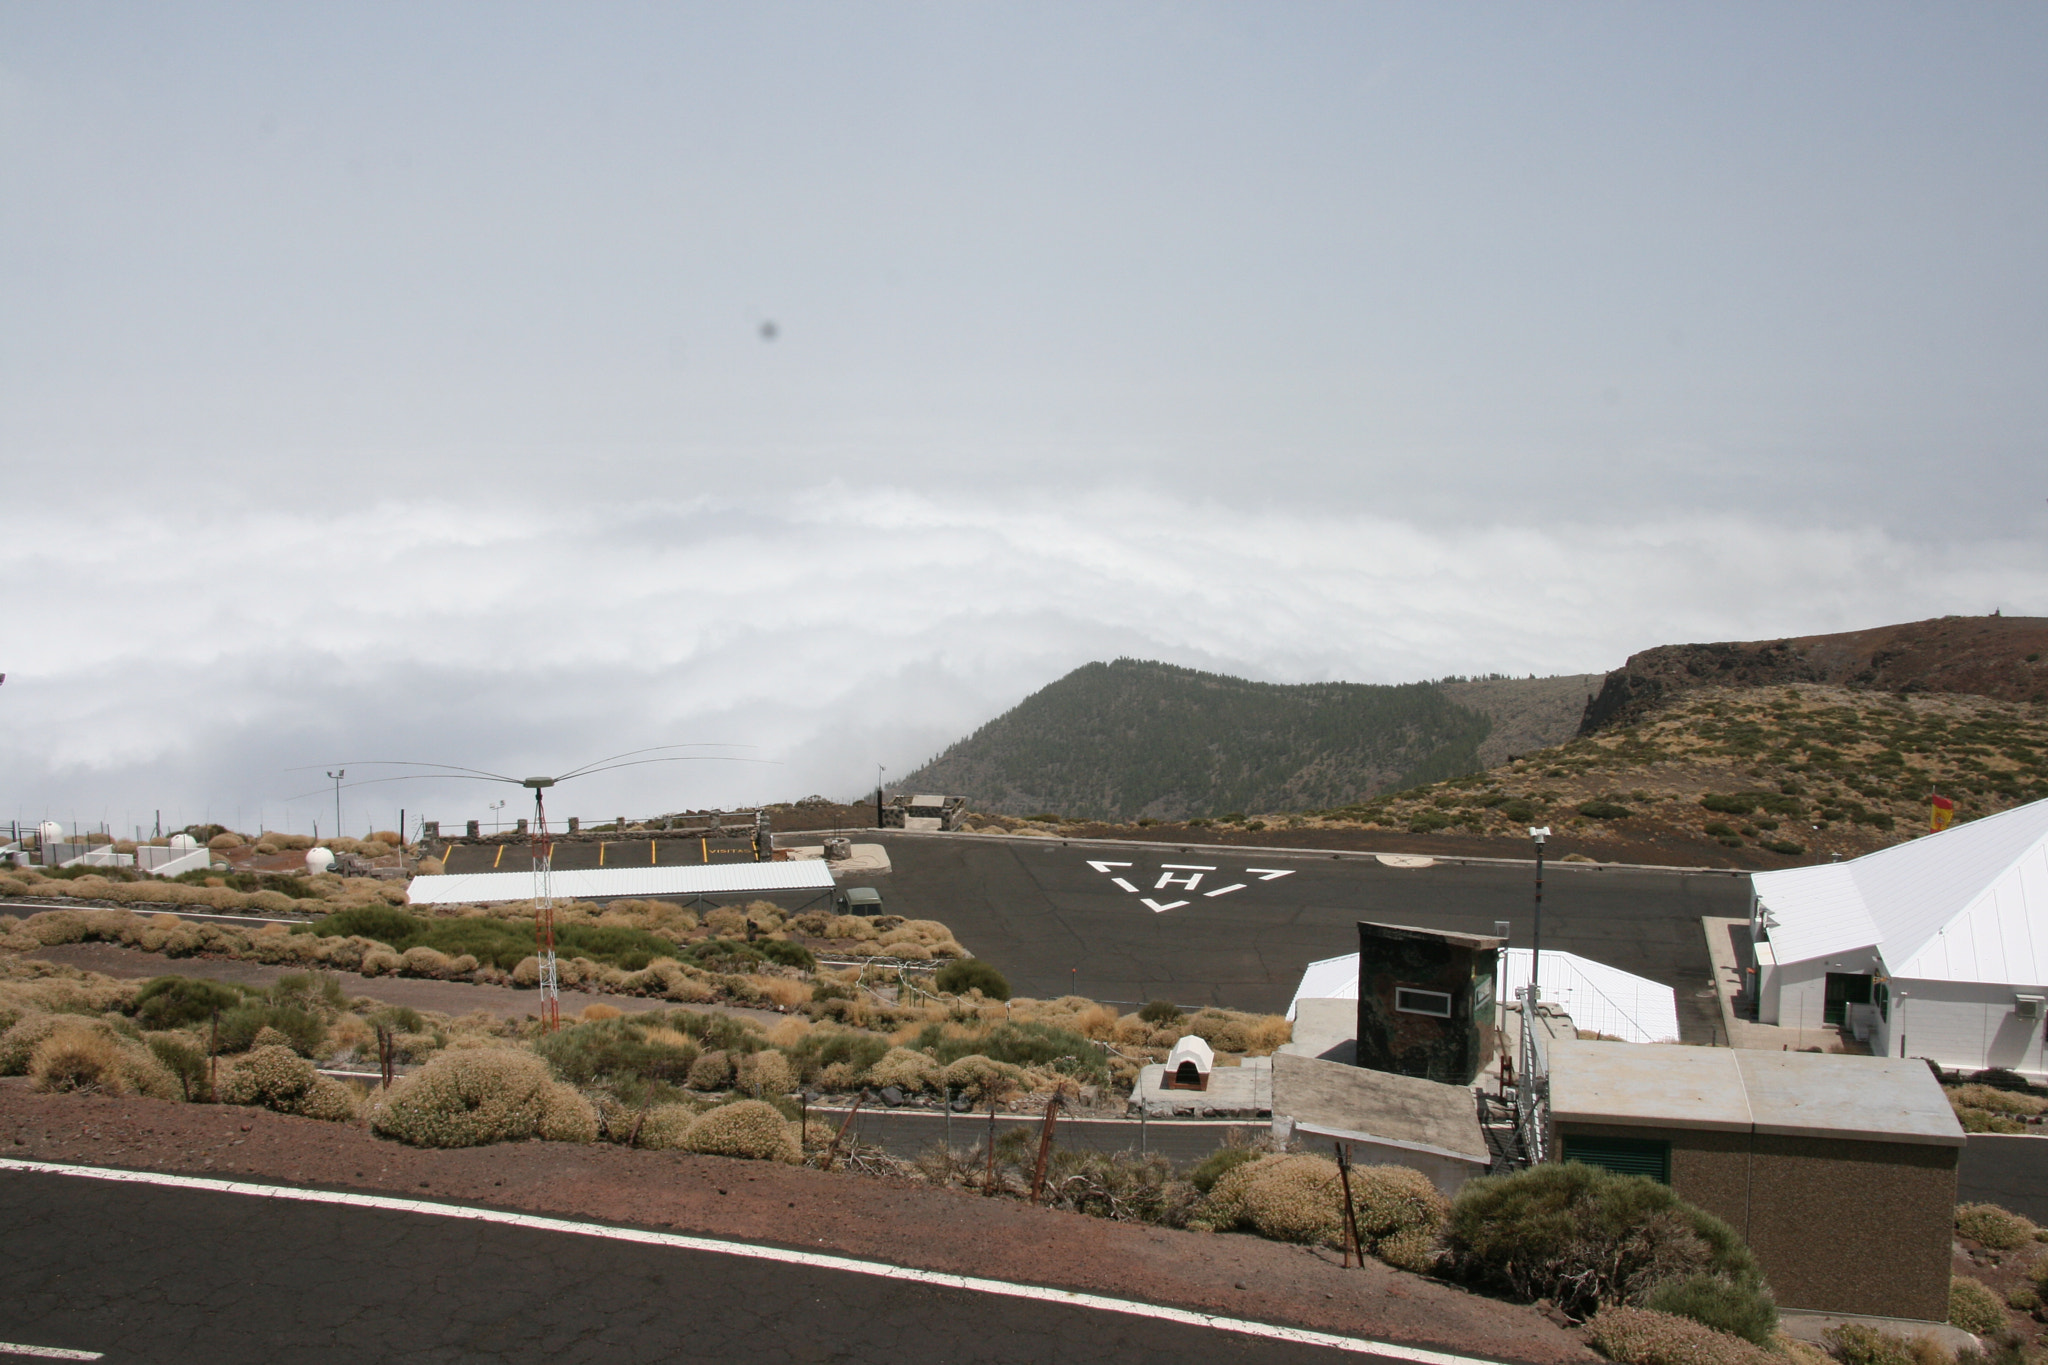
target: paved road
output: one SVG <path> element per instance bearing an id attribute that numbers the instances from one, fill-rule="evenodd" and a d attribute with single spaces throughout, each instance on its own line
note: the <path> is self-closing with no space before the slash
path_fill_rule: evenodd
<path id="1" fill-rule="evenodd" d="M 1042 1303 L 945 1286 L 691 1250 L 401 1212 L 109 1183 L 59 1175 L 0 1171 L 0 1226 L 35 1232 L 0 1263 L 0 1341 L 102 1353 L 110 1365 L 231 1365 L 235 1362 L 533 1362 L 537 1365 L 703 1360 L 746 1365 L 803 1361 L 952 1362 L 1331 1362 L 1361 1358 L 1332 1349 L 1058 1303 Z"/>
<path id="2" fill-rule="evenodd" d="M 1977 1134 L 1970 1137 L 1958 1167 L 1958 1202 L 1990 1202 L 2048 1226 L 2048 1138 Z"/>
<path id="3" fill-rule="evenodd" d="M 1188 1005 L 1212 1003 L 1263 1011 L 1284 1010 L 1308 962 L 1357 951 L 1356 922 L 1367 920 L 1491 934 L 1497 921 L 1510 920 L 1515 945 L 1528 945 L 1533 917 L 1533 867 L 1441 864 L 1419 870 L 1320 853 L 1254 854 L 1201 845 L 1176 851 L 1143 846 L 1055 841 L 923 838 L 877 834 L 892 859 L 893 872 L 876 880 L 890 912 L 944 921 L 970 949 L 1002 969 L 1020 994 L 1040 997 L 1071 992 L 1128 1003 L 1162 995 Z M 1719 1033 L 1701 917 L 1746 917 L 1749 891 L 1746 877 L 1550 864 L 1545 880 L 1544 944 L 1639 974 L 1676 988 L 1683 1040 L 1716 1042 Z"/>

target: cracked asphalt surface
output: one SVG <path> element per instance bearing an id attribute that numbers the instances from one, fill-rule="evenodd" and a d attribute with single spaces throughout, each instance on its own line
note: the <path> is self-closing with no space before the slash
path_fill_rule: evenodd
<path id="1" fill-rule="evenodd" d="M 809 1361 L 1052 1362 L 1331 1362 L 1361 1358 L 1348 1352 L 1090 1309 L 731 1256 L 384 1210 L 304 1204 L 214 1192 L 124 1185 L 45 1173 L 0 1171 L 0 1222 L 14 1231 L 11 1253 L 0 1260 L 0 1315 L 6 1341 L 102 1352 L 108 1362 L 470 1362 Z"/>

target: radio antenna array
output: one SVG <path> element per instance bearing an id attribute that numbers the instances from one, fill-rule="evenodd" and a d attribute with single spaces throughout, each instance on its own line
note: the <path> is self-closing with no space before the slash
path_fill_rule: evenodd
<path id="1" fill-rule="evenodd" d="M 553 1032 L 560 1026 L 559 977 L 551 881 L 553 842 L 546 819 L 543 791 L 559 782 L 616 769 L 657 763 L 712 760 L 761 763 L 765 761 L 732 755 L 676 754 L 674 750 L 711 747 L 750 748 L 744 745 L 678 744 L 653 747 L 610 756 L 554 777 L 512 778 L 501 774 L 452 765 L 396 760 L 355 761 L 351 767 L 399 766 L 432 769 L 436 771 L 366 779 L 346 785 L 350 787 L 380 782 L 415 780 L 476 780 L 516 785 L 533 790 L 535 803 L 529 843 L 534 881 L 535 931 L 541 998 L 539 1014 L 543 1030 Z M 342 772 L 331 772 L 338 806 Z"/>

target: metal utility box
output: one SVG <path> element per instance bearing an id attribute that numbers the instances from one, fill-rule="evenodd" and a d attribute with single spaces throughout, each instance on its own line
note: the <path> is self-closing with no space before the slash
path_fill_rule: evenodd
<path id="1" fill-rule="evenodd" d="M 1356 1057 L 1360 1067 L 1459 1085 L 1470 1084 L 1486 1061 L 1494 1019 L 1494 995 L 1501 939 L 1393 925 L 1359 922 L 1360 944 Z"/>

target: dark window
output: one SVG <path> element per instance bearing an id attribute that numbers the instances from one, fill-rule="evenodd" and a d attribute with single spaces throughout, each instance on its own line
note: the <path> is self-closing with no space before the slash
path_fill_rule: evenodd
<path id="1" fill-rule="evenodd" d="M 1882 1020 L 1889 1021 L 1889 992 L 1888 985 L 1882 981 L 1877 981 L 1872 986 L 1872 1002 L 1878 1010 Z"/>
<path id="2" fill-rule="evenodd" d="M 1824 1024 L 1843 1025 L 1846 1021 L 1847 1006 L 1853 1004 L 1870 1004 L 1874 979 L 1869 975 L 1830 972 L 1826 974 L 1824 997 Z"/>
<path id="3" fill-rule="evenodd" d="M 1448 993 L 1404 987 L 1396 987 L 1395 1007 L 1398 1011 L 1447 1018 L 1451 1017 L 1452 996 Z"/>
<path id="4" fill-rule="evenodd" d="M 1575 1161 L 1622 1174 L 1647 1176 L 1663 1184 L 1670 1184 L 1670 1142 L 1665 1140 L 1567 1134 L 1563 1136 L 1563 1161 Z"/>

